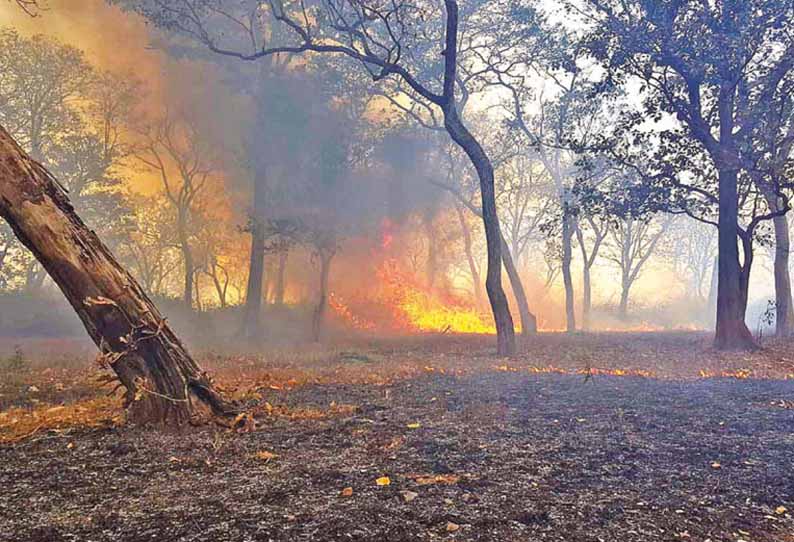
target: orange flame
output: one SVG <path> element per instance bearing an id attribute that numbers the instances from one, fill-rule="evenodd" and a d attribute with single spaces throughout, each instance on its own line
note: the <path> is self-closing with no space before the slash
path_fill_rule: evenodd
<path id="1" fill-rule="evenodd" d="M 443 296 L 429 292 L 420 287 L 409 275 L 399 270 L 395 259 L 387 259 L 376 271 L 383 291 L 382 295 L 386 304 L 392 308 L 393 321 L 396 327 L 408 330 L 430 332 L 441 332 L 491 334 L 495 333 L 495 327 L 489 318 L 461 300 L 448 295 Z"/>

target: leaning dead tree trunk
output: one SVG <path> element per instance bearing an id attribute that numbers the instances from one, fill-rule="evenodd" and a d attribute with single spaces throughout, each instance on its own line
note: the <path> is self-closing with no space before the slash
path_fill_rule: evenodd
<path id="1" fill-rule="evenodd" d="M 0 214 L 9 224 L 21 242 L 32 252 L 64 294 L 82 321 L 87 331 L 127 390 L 125 396 L 132 417 L 137 421 L 185 422 L 193 414 L 194 400 L 207 406 L 217 415 L 230 415 L 235 411 L 213 386 L 209 377 L 199 367 L 133 277 L 121 267 L 107 248 L 76 214 L 64 190 L 42 166 L 27 156 L 4 129 L 0 126 Z"/>

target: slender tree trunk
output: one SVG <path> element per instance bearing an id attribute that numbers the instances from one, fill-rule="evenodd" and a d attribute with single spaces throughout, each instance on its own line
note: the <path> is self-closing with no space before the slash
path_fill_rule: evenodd
<path id="1" fill-rule="evenodd" d="M 327 304 L 329 276 L 330 272 L 331 261 L 333 257 L 333 253 L 326 252 L 322 252 L 320 256 L 320 281 L 317 305 L 314 311 L 312 323 L 312 338 L 314 342 L 319 342 L 322 334 L 323 325 Z"/>
<path id="2" fill-rule="evenodd" d="M 590 329 L 591 323 L 592 299 L 591 272 L 590 265 L 585 261 L 583 268 L 583 290 L 582 313 L 582 323 L 583 329 L 587 330 Z"/>
<path id="3" fill-rule="evenodd" d="M 189 240 L 187 230 L 187 218 L 181 208 L 178 212 L 177 229 L 180 250 L 182 254 L 184 268 L 183 285 L 183 302 L 188 309 L 193 308 L 193 293 L 195 268 L 192 251 Z"/>
<path id="4" fill-rule="evenodd" d="M 706 311 L 707 311 L 705 320 L 710 327 L 714 329 L 716 321 L 715 318 L 717 305 L 718 275 L 718 257 L 713 257 L 712 270 L 710 281 Z"/>
<path id="5" fill-rule="evenodd" d="M 776 309 L 776 336 L 785 337 L 791 334 L 791 329 L 794 322 L 794 306 L 792 302 L 791 283 L 789 268 L 790 241 L 787 215 L 774 217 L 773 222 L 775 234 L 774 274 Z M 778 198 L 773 194 L 765 194 L 771 212 L 776 212 L 779 208 Z"/>
<path id="6" fill-rule="evenodd" d="M 493 313 L 497 335 L 497 354 L 502 355 L 513 355 L 515 351 L 515 331 L 506 296 L 502 287 L 501 275 L 502 261 L 502 239 L 495 198 L 494 177 L 493 167 L 485 151 L 460 120 L 454 104 L 451 100 L 444 108 L 444 116 L 445 128 L 455 142 L 464 150 L 478 174 L 482 203 L 482 215 L 486 237 L 487 255 L 486 289 Z"/>
<path id="7" fill-rule="evenodd" d="M 221 309 L 225 309 L 227 306 L 227 298 L 228 276 L 226 276 L 226 282 L 222 283 L 218 274 L 217 268 L 214 268 L 212 273 L 210 276 L 212 280 L 215 287 Z"/>
<path id="8" fill-rule="evenodd" d="M 274 292 L 274 304 L 280 307 L 284 305 L 285 287 L 285 279 L 286 265 L 288 260 L 289 250 L 285 248 L 279 252 L 276 273 L 276 280 Z"/>
<path id="9" fill-rule="evenodd" d="M 578 222 L 575 226 L 575 232 L 582 257 L 583 272 L 582 279 L 582 292 L 583 296 L 582 301 L 582 328 L 586 330 L 590 329 L 590 320 L 592 303 L 591 270 L 592 262 L 588 255 L 584 240 L 584 236 Z M 594 246 L 592 250 L 597 251 L 598 246 Z"/>
<path id="10" fill-rule="evenodd" d="M 738 250 L 738 206 L 737 169 L 719 169 L 719 176 L 718 267 L 718 282 L 716 324 L 716 330 L 714 344 L 717 349 L 726 350 L 736 349 L 749 350 L 758 348 L 745 322 L 744 305 L 741 281 L 741 271 Z"/>
<path id="11" fill-rule="evenodd" d="M 26 270 L 25 286 L 25 290 L 28 294 L 35 295 L 40 294 L 44 285 L 44 281 L 47 275 L 46 270 L 41 266 L 37 260 L 33 259 L 29 263 Z"/>
<path id="12" fill-rule="evenodd" d="M 622 284 L 620 301 L 619 304 L 619 316 L 621 320 L 628 320 L 628 304 L 631 284 L 624 280 Z"/>
<path id="13" fill-rule="evenodd" d="M 526 294 L 519 274 L 513 260 L 511 252 L 503 236 L 501 251 L 503 263 L 506 272 L 518 306 L 522 329 L 521 334 L 525 337 L 537 333 L 537 322 L 536 318 L 530 311 Z"/>
<path id="14" fill-rule="evenodd" d="M 576 331 L 574 296 L 573 282 L 571 269 L 572 259 L 572 248 L 573 228 L 571 222 L 571 216 L 567 209 L 567 204 L 565 204 L 565 209 L 563 213 L 562 230 L 562 243 L 563 247 L 562 264 L 562 270 L 565 293 L 566 315 L 566 328 L 569 333 Z"/>
<path id="15" fill-rule="evenodd" d="M 428 290 L 432 291 L 436 285 L 436 280 L 438 272 L 438 259 L 436 241 L 436 232 L 433 224 L 432 209 L 428 209 L 424 214 L 423 221 L 427 243 L 426 277 Z"/>
<path id="16" fill-rule="evenodd" d="M 4 129 L 0 128 L 0 214 L 9 224 L 18 238 L 36 256 L 75 310 L 90 336 L 127 390 L 125 395 L 132 417 L 137 420 L 183 423 L 193 414 L 193 398 L 207 405 L 217 414 L 230 415 L 234 410 L 214 388 L 208 376 L 200 369 L 134 278 L 120 266 L 107 248 L 76 214 L 64 191 L 43 167 L 26 156 Z"/>
<path id="17" fill-rule="evenodd" d="M 265 188 L 263 178 L 257 178 L 254 183 L 253 192 L 253 210 L 251 218 L 251 245 L 248 276 L 242 330 L 243 337 L 248 341 L 255 341 L 262 337 L 262 311 L 263 285 L 265 261 L 265 233 L 262 223 L 264 208 Z"/>
<path id="18" fill-rule="evenodd" d="M 476 304 L 478 308 L 482 308 L 484 300 L 480 275 L 473 252 L 471 235 L 462 210 L 460 205 L 456 203 L 455 206 L 456 210 L 463 234 L 464 248 L 472 280 Z"/>

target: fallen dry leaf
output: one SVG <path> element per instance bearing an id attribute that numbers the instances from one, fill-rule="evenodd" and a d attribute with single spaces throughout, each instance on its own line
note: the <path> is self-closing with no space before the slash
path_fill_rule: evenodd
<path id="1" fill-rule="evenodd" d="M 409 429 L 417 429 L 421 427 L 421 424 L 417 422 L 413 423 L 409 423 L 406 427 Z"/>
<path id="2" fill-rule="evenodd" d="M 411 491 L 409 491 L 405 490 L 407 491 L 402 491 L 401 494 L 403 499 L 406 503 L 411 502 L 418 497 L 418 493 Z"/>
<path id="3" fill-rule="evenodd" d="M 787 512 L 787 508 L 784 506 L 779 506 L 775 509 L 775 513 L 778 515 L 782 515 L 786 513 Z"/>
<path id="4" fill-rule="evenodd" d="M 455 532 L 459 530 L 460 526 L 459 525 L 451 521 L 447 523 L 446 527 L 446 531 L 449 532 Z"/>
<path id="5" fill-rule="evenodd" d="M 351 487 L 346 487 L 341 490 L 340 495 L 342 497 L 351 497 L 353 494 L 353 488 Z"/>
<path id="6" fill-rule="evenodd" d="M 375 480 L 377 486 L 386 486 L 390 485 L 391 482 L 389 477 L 387 476 L 382 476 L 384 477 L 380 477 Z"/>
<path id="7" fill-rule="evenodd" d="M 278 457 L 278 455 L 269 451 L 265 450 L 256 453 L 255 456 L 257 458 L 264 461 L 269 461 L 274 459 Z"/>
<path id="8" fill-rule="evenodd" d="M 419 485 L 423 485 L 442 484 L 451 485 L 455 484 L 460 480 L 460 476 L 452 474 L 444 474 L 434 475 L 415 475 L 409 476 Z"/>

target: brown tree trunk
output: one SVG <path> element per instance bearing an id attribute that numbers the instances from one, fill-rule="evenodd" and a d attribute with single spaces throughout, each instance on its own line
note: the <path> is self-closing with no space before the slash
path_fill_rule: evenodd
<path id="1" fill-rule="evenodd" d="M 427 249 L 426 276 L 427 280 L 427 287 L 430 292 L 436 287 L 436 279 L 438 272 L 438 260 L 436 242 L 436 235 L 433 223 L 432 210 L 427 210 L 423 220 L 424 227 L 428 244 Z"/>
<path id="2" fill-rule="evenodd" d="M 776 336 L 785 337 L 790 335 L 792 326 L 794 322 L 794 304 L 792 304 L 791 283 L 789 268 L 790 240 L 787 215 L 774 217 L 773 222 L 775 234 L 774 274 L 776 306 Z M 778 198 L 773 194 L 767 194 L 766 198 L 771 212 L 776 212 L 779 208 Z"/>
<path id="3" fill-rule="evenodd" d="M 312 338 L 314 342 L 319 342 L 322 334 L 323 323 L 327 305 L 328 287 L 331 262 L 333 256 L 333 252 L 322 252 L 320 255 L 320 281 L 317 305 L 314 311 L 312 323 Z"/>
<path id="4" fill-rule="evenodd" d="M 64 191 L 43 167 L 26 156 L 4 129 L 0 128 L 0 214 L 9 224 L 18 238 L 36 256 L 78 314 L 91 338 L 97 345 L 127 391 L 125 396 L 133 418 L 141 421 L 184 422 L 193 414 L 193 398 L 210 407 L 215 414 L 230 415 L 234 410 L 214 388 L 209 378 L 195 362 L 133 277 L 122 268 L 102 242 L 77 216 Z"/>
<path id="5" fill-rule="evenodd" d="M 285 276 L 286 268 L 289 252 L 288 248 L 285 248 L 279 252 L 276 274 L 276 281 L 274 291 L 274 304 L 279 307 L 284 305 L 285 287 Z"/>
<path id="6" fill-rule="evenodd" d="M 253 209 L 251 219 L 251 244 L 245 306 L 243 316 L 242 335 L 248 341 L 255 341 L 262 337 L 262 326 L 261 317 L 262 309 L 265 249 L 265 234 L 262 222 L 265 192 L 264 187 L 264 179 L 258 178 L 254 180 L 253 195 Z"/>
<path id="7" fill-rule="evenodd" d="M 717 349 L 726 350 L 741 349 L 746 351 L 758 348 L 744 320 L 744 310 L 746 302 L 743 295 L 742 281 L 738 250 L 738 204 L 737 169 L 720 169 L 719 174 L 718 267 L 718 283 L 715 339 L 714 344 Z"/>
<path id="8" fill-rule="evenodd" d="M 592 260 L 588 255 L 584 240 L 584 236 L 580 224 L 576 223 L 574 229 L 582 257 L 583 272 L 582 281 L 582 328 L 587 331 L 590 327 L 590 322 L 592 303 L 591 267 L 598 249 L 599 240 L 593 248 L 593 255 Z"/>
<path id="9" fill-rule="evenodd" d="M 562 270 L 565 293 L 566 315 L 566 330 L 570 333 L 576 331 L 574 296 L 573 282 L 571 269 L 572 259 L 572 248 L 573 228 L 571 223 L 572 219 L 567 208 L 567 204 L 564 204 L 563 218 L 562 223 L 562 246 L 563 250 L 562 259 Z"/>
<path id="10" fill-rule="evenodd" d="M 624 279 L 622 283 L 620 300 L 619 305 L 619 318 L 624 321 L 628 319 L 628 306 L 629 296 L 631 284 Z"/>
<path id="11" fill-rule="evenodd" d="M 504 267 L 506 272 L 518 306 L 520 319 L 522 328 L 520 333 L 525 337 L 537 333 L 537 322 L 536 318 L 530 311 L 525 291 L 510 250 L 503 236 L 502 241 L 501 253 Z"/>
<path id="12" fill-rule="evenodd" d="M 497 354 L 502 355 L 513 355 L 515 351 L 515 331 L 506 296 L 502 287 L 501 275 L 502 261 L 501 246 L 503 241 L 500 228 L 495 198 L 493 165 L 482 147 L 462 123 L 452 101 L 444 107 L 444 117 L 445 127 L 451 138 L 464 150 L 478 174 L 482 203 L 482 217 L 486 236 L 487 256 L 486 289 L 493 313 L 497 336 Z M 448 25 L 451 18 L 448 14 Z"/>
<path id="13" fill-rule="evenodd" d="M 193 305 L 193 292 L 195 268 L 192 251 L 188 237 L 186 219 L 180 211 L 180 216 L 178 220 L 178 232 L 180 247 L 182 254 L 184 267 L 183 290 L 183 302 L 188 309 L 191 309 Z"/>
<path id="14" fill-rule="evenodd" d="M 582 313 L 582 323 L 583 329 L 587 330 L 590 329 L 591 323 L 592 301 L 592 296 L 591 273 L 590 266 L 585 262 L 583 269 L 583 286 Z"/>
<path id="15" fill-rule="evenodd" d="M 478 308 L 482 308 L 484 302 L 480 275 L 473 252 L 471 235 L 465 219 L 463 211 L 460 205 L 456 202 L 455 206 L 456 210 L 463 234 L 464 248 L 470 272 L 472 278 L 475 300 Z"/>

